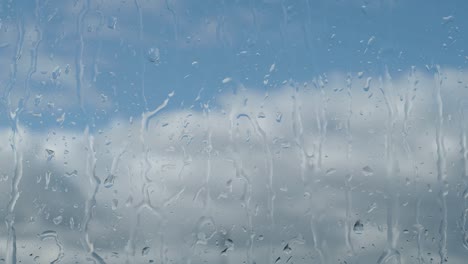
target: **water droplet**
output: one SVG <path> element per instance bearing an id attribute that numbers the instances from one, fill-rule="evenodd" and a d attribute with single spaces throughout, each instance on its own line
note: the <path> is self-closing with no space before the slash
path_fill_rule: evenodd
<path id="1" fill-rule="evenodd" d="M 228 77 L 227 77 L 223 79 L 222 82 L 224 84 L 226 84 L 232 81 L 232 78 Z"/>
<path id="2" fill-rule="evenodd" d="M 443 23 L 444 24 L 446 24 L 453 21 L 454 20 L 454 16 L 450 15 L 448 16 L 442 17 Z"/>
<path id="3" fill-rule="evenodd" d="M 64 176 L 69 178 L 70 177 L 77 176 L 78 172 L 77 170 L 73 170 L 72 172 L 65 172 Z"/>
<path id="4" fill-rule="evenodd" d="M 279 256 L 275 261 L 275 264 L 279 262 L 281 259 Z"/>
<path id="5" fill-rule="evenodd" d="M 114 30 L 116 27 L 117 22 L 117 18 L 112 16 L 113 17 L 109 17 L 107 25 L 108 28 Z"/>
<path id="6" fill-rule="evenodd" d="M 75 226 L 74 219 L 73 217 L 70 217 L 69 223 L 71 231 L 72 230 L 73 230 Z"/>
<path id="7" fill-rule="evenodd" d="M 148 60 L 153 63 L 159 64 L 160 60 L 160 52 L 158 48 L 150 48 L 148 51 Z"/>
<path id="8" fill-rule="evenodd" d="M 270 73 L 274 71 L 275 70 L 275 66 L 276 66 L 274 62 L 270 67 L 269 71 Z"/>
<path id="9" fill-rule="evenodd" d="M 357 234 L 362 234 L 363 230 L 364 230 L 364 226 L 362 222 L 359 220 L 357 220 L 354 225 L 353 227 L 353 231 Z"/>
<path id="10" fill-rule="evenodd" d="M 227 256 L 227 252 L 229 248 L 227 247 L 225 248 L 221 251 L 221 255 L 223 256 Z"/>
<path id="11" fill-rule="evenodd" d="M 362 168 L 362 172 L 364 176 L 371 176 L 375 173 L 374 172 L 372 168 L 368 166 L 366 166 Z"/>
<path id="12" fill-rule="evenodd" d="M 114 181 L 116 177 L 112 174 L 109 174 L 107 178 L 106 178 L 104 182 L 104 186 L 107 188 L 111 188 L 114 184 Z"/>
<path id="13" fill-rule="evenodd" d="M 133 197 L 131 196 L 129 196 L 125 204 L 127 206 L 125 207 L 130 207 L 133 203 Z"/>
<path id="14" fill-rule="evenodd" d="M 364 87 L 363 90 L 367 92 L 368 91 L 369 91 L 372 79 L 372 77 L 368 77 L 367 79 Z"/>
<path id="15" fill-rule="evenodd" d="M 117 199 L 113 199 L 112 202 L 112 210 L 116 210 L 118 206 L 118 200 Z"/>
<path id="16" fill-rule="evenodd" d="M 60 67 L 58 66 L 56 66 L 52 72 L 52 79 L 56 80 L 57 79 L 60 77 L 61 71 Z"/>
<path id="17" fill-rule="evenodd" d="M 468 189 L 465 189 L 464 193 L 463 191 L 463 195 L 464 199 L 468 199 Z"/>
<path id="18" fill-rule="evenodd" d="M 327 170 L 326 170 L 325 174 L 327 175 L 331 175 L 335 173 L 337 170 L 335 168 L 331 168 Z"/>
<path id="19" fill-rule="evenodd" d="M 43 95 L 40 94 L 36 95 L 36 96 L 34 100 L 34 104 L 35 106 L 39 106 L 42 100 L 42 96 Z"/>
<path id="20" fill-rule="evenodd" d="M 225 245 L 230 248 L 234 247 L 234 243 L 232 239 L 228 238 L 227 240 L 226 238 Z"/>
<path id="21" fill-rule="evenodd" d="M 150 247 L 144 247 L 142 250 L 141 254 L 143 255 L 141 256 L 146 256 L 149 252 L 150 251 Z"/>
<path id="22" fill-rule="evenodd" d="M 289 243 L 287 243 L 283 249 L 284 252 L 289 255 L 291 253 L 292 249 L 289 245 Z"/>
<path id="23" fill-rule="evenodd" d="M 53 219 L 53 223 L 56 225 L 58 225 L 62 223 L 63 219 L 64 218 L 60 215 L 54 218 Z"/>
<path id="24" fill-rule="evenodd" d="M 50 149 L 47 149 L 45 150 L 48 156 L 47 160 L 50 161 L 55 155 L 55 151 Z"/>
<path id="25" fill-rule="evenodd" d="M 277 112 L 276 115 L 276 122 L 279 122 L 277 123 L 281 122 L 282 118 L 282 113 L 281 112 Z"/>
<path id="26" fill-rule="evenodd" d="M 65 67 L 65 74 L 68 74 L 70 71 L 71 67 L 68 63 Z"/>

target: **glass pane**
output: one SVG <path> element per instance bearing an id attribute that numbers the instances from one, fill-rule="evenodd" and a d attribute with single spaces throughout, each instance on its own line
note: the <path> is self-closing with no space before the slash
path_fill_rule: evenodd
<path id="1" fill-rule="evenodd" d="M 186 0 L 92 0 L 60 1 L 56 0 L 0 1 L 0 218 L 5 222 L 0 228 L 0 263 L 247 263 L 322 263 L 464 263 L 468 255 L 468 130 L 467 19 L 468 2 L 460 0 L 434 1 L 219 0 L 194 1 Z"/>

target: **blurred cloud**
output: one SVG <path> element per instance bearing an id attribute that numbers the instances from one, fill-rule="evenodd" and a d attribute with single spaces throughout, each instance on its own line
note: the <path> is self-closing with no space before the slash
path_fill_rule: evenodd
<path id="1" fill-rule="evenodd" d="M 20 139 L 15 147 L 23 154 L 23 173 L 15 215 L 18 244 L 18 258 L 22 263 L 49 262 L 58 257 L 58 247 L 52 238 L 42 241 L 38 235 L 49 230 L 55 231 L 64 254 L 62 263 L 82 263 L 92 256 L 86 252 L 84 238 L 87 233 L 95 251 L 106 263 L 143 263 L 152 260 L 169 263 L 239 263 L 243 261 L 266 263 L 270 261 L 302 263 L 375 263 L 390 246 L 387 242 L 387 219 L 391 215 L 395 224 L 392 234 L 397 237 L 396 249 L 403 263 L 424 263 L 439 262 L 440 238 L 439 224 L 443 216 L 439 191 L 446 188 L 448 261 L 460 264 L 467 253 L 463 245 L 466 178 L 466 117 L 467 75 L 461 71 L 447 68 L 401 72 L 397 75 L 370 76 L 366 73 L 352 74 L 334 73 L 319 76 L 305 83 L 287 82 L 276 91 L 262 92 L 233 81 L 237 93 L 224 93 L 217 101 L 205 102 L 200 111 L 162 107 L 144 128 L 145 120 L 115 118 L 103 127 L 90 127 L 87 133 L 75 129 L 51 128 L 47 131 L 35 131 L 21 125 L 17 133 Z M 14 141 L 11 129 L 3 128 L 1 133 L 0 149 L 1 197 L 5 208 L 9 198 L 10 183 L 15 167 L 11 145 Z M 437 86 L 440 81 L 443 115 L 442 132 L 445 160 L 438 163 L 437 144 Z M 438 166 L 446 166 L 446 184 L 438 179 Z M 387 209 L 394 202 L 398 210 L 390 214 Z M 373 78 L 370 87 L 365 88 L 368 76 Z M 86 233 L 86 217 L 91 215 Z M 168 98 L 168 106 L 177 95 Z M 0 243 L 3 255 L 6 243 Z M 94 197 L 96 201 L 95 207 L 90 205 Z M 92 214 L 85 212 L 92 207 Z"/>

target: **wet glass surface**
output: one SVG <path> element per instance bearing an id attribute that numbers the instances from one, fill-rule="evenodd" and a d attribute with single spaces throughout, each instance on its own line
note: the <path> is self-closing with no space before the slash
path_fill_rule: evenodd
<path id="1" fill-rule="evenodd" d="M 467 17 L 468 4 L 464 1 L 252 0 L 162 1 L 136 0 L 0 1 L 0 219 L 0 263 L 247 263 L 326 263 L 465 263 L 468 256 L 468 130 Z"/>

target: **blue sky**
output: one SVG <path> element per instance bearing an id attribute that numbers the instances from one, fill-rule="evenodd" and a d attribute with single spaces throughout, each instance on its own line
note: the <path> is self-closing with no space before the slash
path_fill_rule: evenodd
<path id="1" fill-rule="evenodd" d="M 142 24 L 134 1 L 90 1 L 88 9 L 80 2 L 55 1 L 39 2 L 38 21 L 35 17 L 35 5 L 30 1 L 16 1 L 11 4 L 3 4 L 2 33 L 2 86 L 6 88 L 11 79 L 9 70 L 18 42 L 18 24 L 23 28 L 22 48 L 16 75 L 15 90 L 22 90 L 11 102 L 15 106 L 24 93 L 24 83 L 31 59 L 30 50 L 34 45 L 35 24 L 41 31 L 42 39 L 37 49 L 37 70 L 32 76 L 29 89 L 32 97 L 47 93 L 54 94 L 52 101 L 64 101 L 63 95 L 73 102 L 67 104 L 65 125 L 74 122 L 84 125 L 83 120 L 97 124 L 108 121 L 114 116 L 139 116 L 142 111 L 157 106 L 172 91 L 177 92 L 169 106 L 173 108 L 193 106 L 200 110 L 199 102 L 214 101 L 219 94 L 229 93 L 238 85 L 258 90 L 270 91 L 280 88 L 284 80 L 306 82 L 320 74 L 334 72 L 350 73 L 356 77 L 359 71 L 371 75 L 381 75 L 387 67 L 392 76 L 405 73 L 414 65 L 421 69 L 437 64 L 448 67 L 463 69 L 467 63 L 465 47 L 467 18 L 463 14 L 465 3 L 461 1 L 334 1 L 156 1 L 138 1 Z M 83 101 L 90 102 L 85 119 L 73 99 L 73 90 L 77 90 L 77 56 L 81 58 L 84 69 L 80 80 L 83 91 L 92 89 L 92 95 L 82 94 Z M 26 114 L 21 117 L 31 122 L 33 128 L 45 127 Z M 44 113 L 41 121 L 51 125 L 56 118 Z M 235 80 L 234 84 L 223 85 L 222 80 L 229 77 Z M 150 58 L 157 49 L 160 56 L 154 63 Z M 56 80 L 52 79 L 54 68 L 62 72 Z M 78 32 L 79 12 L 84 15 Z M 271 64 L 275 64 L 274 70 L 269 72 Z M 263 84 L 268 74 L 268 85 Z M 76 55 L 82 46 L 82 55 Z M 80 45 L 80 32 L 84 41 Z M 65 73 L 68 64 L 70 73 Z"/>

